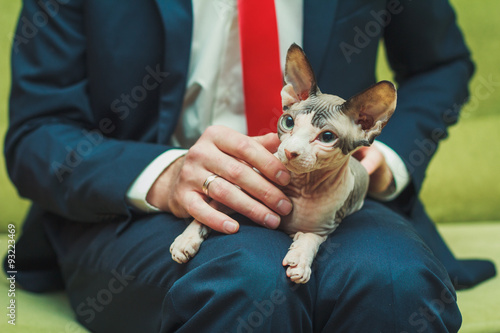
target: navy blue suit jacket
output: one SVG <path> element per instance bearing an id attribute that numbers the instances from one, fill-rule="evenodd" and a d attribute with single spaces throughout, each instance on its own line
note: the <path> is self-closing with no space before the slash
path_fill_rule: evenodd
<path id="1" fill-rule="evenodd" d="M 143 169 L 158 155 L 170 148 L 166 144 L 174 129 L 181 109 L 189 60 L 192 24 L 191 2 L 183 0 L 106 0 L 70 0 L 50 8 L 35 0 L 25 0 L 15 38 L 12 56 L 12 89 L 10 103 L 10 127 L 4 144 L 9 175 L 21 195 L 34 201 L 25 223 L 23 235 L 18 244 L 18 270 L 37 276 L 37 282 L 26 277 L 25 288 L 35 290 L 56 288 L 60 279 L 53 251 L 43 232 L 43 221 L 75 221 L 93 223 L 123 221 L 124 228 L 135 216 L 125 199 L 127 189 Z M 322 91 L 347 98 L 376 82 L 375 67 L 379 40 L 383 38 L 399 89 L 397 110 L 379 139 L 394 149 L 405 160 L 413 182 L 391 206 L 410 218 L 447 268 L 461 278 L 462 268 L 449 252 L 425 214 L 417 198 L 429 162 L 437 147 L 437 142 L 446 136 L 446 128 L 457 120 L 457 105 L 466 102 L 468 82 L 474 70 L 469 54 L 455 20 L 454 12 L 446 0 L 397 1 L 375 0 L 304 0 L 304 45 Z M 49 19 L 45 25 L 31 19 L 41 12 Z M 391 15 L 380 15 L 386 9 Z"/>

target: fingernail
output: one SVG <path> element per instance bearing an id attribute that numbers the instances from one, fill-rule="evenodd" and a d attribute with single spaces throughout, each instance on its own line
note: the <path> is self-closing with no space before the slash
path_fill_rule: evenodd
<path id="1" fill-rule="evenodd" d="M 285 172 L 281 170 L 276 174 L 276 178 L 279 184 L 283 185 L 287 185 L 290 181 L 290 176 L 288 172 Z"/>
<path id="2" fill-rule="evenodd" d="M 281 200 L 280 200 L 277 206 L 277 211 L 282 215 L 287 215 L 292 211 L 293 207 L 292 203 L 290 201 L 283 199 Z"/>
<path id="3" fill-rule="evenodd" d="M 264 220 L 265 226 L 272 229 L 276 229 L 279 225 L 280 221 L 280 218 L 276 215 L 270 213 L 266 215 Z"/>
<path id="4" fill-rule="evenodd" d="M 238 225 L 233 222 L 229 221 L 225 221 L 223 224 L 223 229 L 228 233 L 235 233 L 238 229 Z"/>

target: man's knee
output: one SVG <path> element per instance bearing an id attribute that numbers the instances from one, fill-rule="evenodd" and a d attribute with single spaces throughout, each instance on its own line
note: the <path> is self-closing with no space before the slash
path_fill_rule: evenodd
<path id="1" fill-rule="evenodd" d="M 393 292 L 396 305 L 398 309 L 400 324 L 408 332 L 439 332 L 444 331 L 457 332 L 461 324 L 461 315 L 456 300 L 456 293 L 445 269 L 439 261 L 426 249 L 421 251 L 426 253 L 408 253 L 410 258 L 395 258 L 391 264 L 393 280 Z"/>
<path id="2" fill-rule="evenodd" d="M 456 302 L 455 293 L 445 269 L 411 227 L 403 220 L 397 217 L 392 221 L 380 221 L 377 216 L 368 223 L 361 222 L 358 226 L 363 228 L 349 227 L 339 231 L 338 237 L 334 234 L 330 237 L 331 259 L 320 272 L 319 300 L 325 309 L 330 303 L 330 312 L 323 313 L 320 318 L 321 322 L 335 323 L 339 330 L 347 324 L 352 329 L 364 330 L 370 324 L 374 330 L 378 329 L 385 331 L 390 327 L 398 327 L 398 332 L 449 331 L 456 331 L 460 325 L 461 319 Z M 343 310 L 353 316 L 356 313 L 365 320 L 354 323 L 340 320 Z M 317 257 L 329 257 L 323 247 Z"/>
<path id="3" fill-rule="evenodd" d="M 187 323 L 194 318 L 206 323 L 211 330 L 222 329 L 227 331 L 244 332 L 264 331 L 284 325 L 295 325 L 297 330 L 310 330 L 311 324 L 312 301 L 306 287 L 299 290 L 286 277 L 285 270 L 281 264 L 281 250 L 273 254 L 272 247 L 256 243 L 254 247 L 268 247 L 269 252 L 266 257 L 260 253 L 262 249 L 257 250 L 253 247 L 248 246 L 232 249 L 228 247 L 225 254 L 207 261 L 191 270 L 174 284 L 168 293 L 169 305 L 173 311 L 166 311 L 177 315 L 175 320 L 169 319 L 170 323 L 174 321 Z M 224 314 L 222 317 L 214 316 L 214 313 Z"/>

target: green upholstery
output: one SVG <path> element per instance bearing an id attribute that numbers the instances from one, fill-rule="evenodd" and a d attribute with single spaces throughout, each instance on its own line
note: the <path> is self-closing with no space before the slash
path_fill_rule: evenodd
<path id="1" fill-rule="evenodd" d="M 500 223 L 496 222 L 481 222 L 439 225 L 439 228 L 448 244 L 453 249 L 455 254 L 461 258 L 485 258 L 492 259 L 495 263 L 497 270 L 500 266 Z M 462 313 L 463 319 L 462 333 L 496 333 L 500 332 L 500 279 L 498 276 L 470 290 L 458 291 L 458 303 Z"/>
<path id="2" fill-rule="evenodd" d="M 430 166 L 427 179 L 422 191 L 422 199 L 454 253 L 460 258 L 490 258 L 500 267 L 500 212 L 498 205 L 500 194 L 500 172 L 496 171 L 500 163 L 499 145 L 500 139 L 500 116 L 498 112 L 500 105 L 500 67 L 497 60 L 500 52 L 500 22 L 495 18 L 500 9 L 500 2 L 496 0 L 482 0 L 480 4 L 466 0 L 451 0 L 457 11 L 458 17 L 478 68 L 471 86 L 472 102 L 463 110 L 461 122 L 450 130 L 451 137 L 441 144 L 438 154 Z M 72 333 L 87 332 L 75 320 L 65 293 L 33 294 L 17 289 L 15 297 L 16 303 L 16 327 L 8 324 L 8 282 L 3 273 L 0 280 L 0 332 L 61 332 Z M 459 292 L 458 299 L 464 320 L 461 332 L 467 333 L 500 332 L 500 278 L 496 277 L 473 289 Z M 9 88 L 9 52 L 12 33 L 21 4 L 21 0 L 0 1 L 0 91 L 0 147 L 7 127 L 7 99 Z M 2 257 L 7 248 L 7 225 L 14 222 L 19 235 L 21 222 L 28 206 L 28 201 L 19 199 L 5 172 L 3 156 L 0 156 L 0 246 Z M 378 72 L 379 79 L 392 79 L 381 50 Z"/>

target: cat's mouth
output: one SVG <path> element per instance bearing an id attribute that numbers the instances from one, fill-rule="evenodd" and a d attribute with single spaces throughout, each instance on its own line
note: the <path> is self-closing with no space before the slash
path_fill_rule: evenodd
<path id="1" fill-rule="evenodd" d="M 296 167 L 290 164 L 286 165 L 285 165 L 288 170 L 293 173 L 297 174 L 301 174 L 308 173 L 312 171 L 312 169 L 308 168 L 304 168 Z"/>
<path id="2" fill-rule="evenodd" d="M 289 160 L 285 158 L 281 160 L 284 165 L 289 171 L 294 173 L 297 174 L 307 173 L 313 171 L 314 167 L 314 163 L 310 163 L 310 161 L 290 160 Z"/>
<path id="3" fill-rule="evenodd" d="M 312 158 L 305 158 L 304 156 L 296 157 L 292 158 L 294 159 L 289 159 L 286 155 L 284 151 L 279 149 L 277 156 L 278 158 L 288 170 L 294 173 L 299 174 L 305 173 L 313 171 L 315 164 L 315 160 Z"/>

